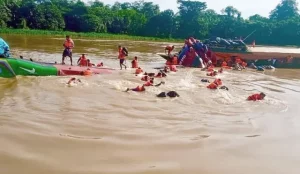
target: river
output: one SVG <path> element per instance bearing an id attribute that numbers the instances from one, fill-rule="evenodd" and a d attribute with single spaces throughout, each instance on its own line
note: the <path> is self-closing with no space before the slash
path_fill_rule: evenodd
<path id="1" fill-rule="evenodd" d="M 157 72 L 152 68 L 163 65 L 164 60 L 155 53 L 163 52 L 163 47 L 169 43 L 75 39 L 74 62 L 82 52 L 95 63 L 103 61 L 104 65 L 118 69 L 111 74 L 88 77 L 80 77 L 83 83 L 69 87 L 66 83 L 70 77 L 17 77 L 17 80 L 0 79 L 0 174 L 169 174 L 284 174 L 298 174 L 300 158 L 300 120 L 299 116 L 300 78 L 300 70 L 280 70 L 261 72 L 247 70 L 242 72 L 226 71 L 219 76 L 230 91 L 218 90 L 212 91 L 207 89 L 200 79 L 207 78 L 205 72 L 198 69 L 180 68 L 178 72 L 169 74 L 165 80 L 166 84 L 159 87 L 150 87 L 144 93 L 122 92 L 128 87 L 135 87 L 142 84 L 139 77 L 135 76 L 132 69 L 119 70 L 116 50 L 119 44 L 126 46 L 129 50 L 128 66 L 134 56 L 138 56 L 140 65 L 146 72 Z M 22 55 L 26 58 L 48 62 L 61 61 L 62 45 L 64 38 L 36 36 L 9 35 L 2 37 L 9 43 L 15 57 Z M 159 92 L 176 90 L 181 96 L 175 99 L 162 99 L 155 97 Z M 249 102 L 245 100 L 249 95 L 260 92 L 267 93 L 265 100 L 258 102 Z M 176 44 L 178 49 L 182 44 Z"/>

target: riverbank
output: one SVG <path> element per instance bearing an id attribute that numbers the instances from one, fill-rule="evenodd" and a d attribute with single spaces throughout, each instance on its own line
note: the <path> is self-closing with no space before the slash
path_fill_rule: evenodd
<path id="1" fill-rule="evenodd" d="M 82 38 L 101 39 L 120 40 L 126 40 L 141 41 L 145 41 L 172 42 L 182 42 L 182 39 L 162 38 L 150 37 L 134 36 L 119 34 L 99 33 L 81 33 L 66 31 L 56 31 L 40 30 L 20 29 L 0 29 L 0 34 L 8 34 L 33 35 L 37 35 L 56 36 L 64 36 L 69 35 L 73 37 L 71 38 Z"/>

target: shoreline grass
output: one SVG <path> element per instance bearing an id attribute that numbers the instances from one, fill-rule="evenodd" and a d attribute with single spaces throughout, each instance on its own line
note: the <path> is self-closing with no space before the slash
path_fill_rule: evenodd
<path id="1" fill-rule="evenodd" d="M 32 35 L 51 36 L 64 36 L 69 35 L 73 38 L 84 38 L 101 39 L 120 40 L 124 40 L 143 41 L 148 41 L 167 42 L 182 42 L 182 39 L 162 38 L 151 37 L 137 36 L 133 36 L 120 34 L 100 33 L 86 33 L 78 32 L 80 33 L 75 32 L 65 31 L 57 31 L 41 30 L 21 29 L 0 29 L 0 34 L 15 35 Z"/>

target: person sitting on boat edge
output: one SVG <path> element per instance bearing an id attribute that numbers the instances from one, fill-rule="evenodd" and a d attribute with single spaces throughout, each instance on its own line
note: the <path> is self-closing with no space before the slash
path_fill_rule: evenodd
<path id="1" fill-rule="evenodd" d="M 10 49 L 8 44 L 0 37 L 0 58 L 9 58 L 10 56 Z"/>
<path id="2" fill-rule="evenodd" d="M 72 62 L 72 50 L 74 47 L 74 43 L 72 39 L 71 39 L 69 35 L 68 36 L 67 34 L 66 39 L 63 45 L 64 47 L 64 49 L 62 57 L 62 64 L 65 64 L 65 57 L 70 57 L 71 65 L 73 65 Z"/>
<path id="3" fill-rule="evenodd" d="M 78 59 L 77 64 L 80 66 L 88 66 L 88 62 L 86 57 L 85 54 L 81 54 L 83 55 Z"/>

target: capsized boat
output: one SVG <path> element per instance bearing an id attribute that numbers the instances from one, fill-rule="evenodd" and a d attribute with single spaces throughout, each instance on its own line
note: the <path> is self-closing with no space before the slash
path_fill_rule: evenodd
<path id="1" fill-rule="evenodd" d="M 212 62 L 217 66 L 220 65 L 220 62 L 229 60 L 233 57 L 239 58 L 249 64 L 253 63 L 257 66 L 267 65 L 271 65 L 277 68 L 300 68 L 300 49 L 296 48 L 267 47 L 262 47 L 253 45 L 248 47 L 242 40 L 236 39 L 235 40 L 219 38 L 220 37 L 216 37 L 206 40 L 202 43 L 198 40 L 194 41 L 194 38 L 190 38 L 186 45 L 191 46 L 197 51 L 198 55 L 202 58 L 206 51 L 211 51 L 211 57 L 207 56 L 207 58 L 211 60 L 216 59 Z M 187 51 L 187 48 L 183 48 L 178 55 L 180 61 L 185 55 Z M 170 59 L 168 55 L 164 54 L 157 54 L 167 60 Z"/>
<path id="2" fill-rule="evenodd" d="M 12 58 L 0 58 L 0 77 L 7 78 L 12 78 L 18 76 L 18 75 L 23 76 L 58 76 L 79 75 L 83 75 L 84 72 L 88 70 L 89 71 L 93 74 L 111 74 L 114 69 L 109 68 L 95 67 L 89 67 L 75 66 L 56 64 L 49 64 L 45 63 L 33 62 L 28 60 Z"/>

